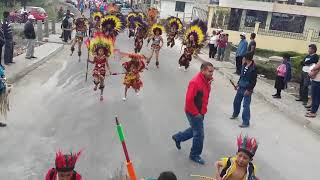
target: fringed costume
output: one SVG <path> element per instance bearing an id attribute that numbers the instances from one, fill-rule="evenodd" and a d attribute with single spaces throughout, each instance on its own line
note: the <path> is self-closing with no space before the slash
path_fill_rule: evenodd
<path id="1" fill-rule="evenodd" d="M 109 16 L 105 16 L 102 20 L 101 27 L 102 25 L 102 31 L 105 35 L 107 37 L 112 39 L 114 44 L 116 37 L 119 33 L 125 29 L 125 19 L 121 18 L 121 19 L 118 17 L 114 15 L 107 15 Z"/>
<path id="2" fill-rule="evenodd" d="M 96 34 L 94 38 L 91 40 L 89 49 L 90 51 L 94 56 L 94 57 L 93 61 L 88 61 L 95 65 L 93 71 L 94 85 L 95 83 L 94 91 L 96 91 L 99 85 L 100 92 L 101 90 L 100 97 L 100 101 L 103 101 L 103 91 L 105 86 L 104 82 L 107 71 L 111 74 L 110 67 L 108 63 L 108 59 L 112 54 L 114 51 L 114 47 L 113 40 L 104 36 L 103 34 Z"/>
<path id="3" fill-rule="evenodd" d="M 152 50 L 151 55 L 147 60 L 147 66 L 150 63 L 151 59 L 152 58 L 154 53 L 156 54 L 156 65 L 158 69 L 159 67 L 159 52 L 161 48 L 163 45 L 163 40 L 162 36 L 161 36 L 164 31 L 164 27 L 162 25 L 158 24 L 154 24 L 151 29 L 152 31 L 152 36 L 148 39 L 148 43 L 151 39 L 152 40 L 151 49 Z"/>
<path id="4" fill-rule="evenodd" d="M 192 55 L 193 55 L 197 48 L 200 48 L 202 43 L 205 39 L 206 31 L 206 25 L 201 21 L 197 20 L 193 22 L 192 22 L 190 26 L 185 33 L 184 38 L 183 45 L 185 45 L 186 46 L 182 55 L 179 60 L 180 69 L 183 65 L 185 68 L 185 70 L 187 70 L 192 59 Z"/>
<path id="5" fill-rule="evenodd" d="M 244 138 L 241 134 L 237 139 L 238 152 L 237 155 L 233 157 L 229 157 L 221 158 L 221 160 L 216 163 L 217 167 L 216 178 L 219 179 L 226 180 L 231 178 L 232 176 L 232 179 L 243 180 L 259 180 L 256 175 L 255 166 L 252 162 L 252 160 L 255 154 L 258 147 L 258 144 L 255 138 L 252 138 L 248 136 L 244 136 Z M 241 157 L 241 166 L 245 166 L 248 168 L 239 168 L 239 160 Z"/>
<path id="6" fill-rule="evenodd" d="M 10 110 L 9 105 L 9 96 L 12 86 L 12 85 L 7 84 L 5 74 L 4 69 L 0 64 L 0 113 L 4 120 L 5 119 L 7 118 L 7 112 Z M 4 127 L 7 125 L 3 122 L 0 122 L 0 127 Z"/>
<path id="7" fill-rule="evenodd" d="M 75 24 L 76 27 L 75 28 L 76 32 L 75 37 L 72 43 L 71 48 L 71 55 L 72 55 L 75 49 L 75 46 L 78 42 L 78 55 L 80 59 L 81 53 L 81 48 L 83 40 L 83 39 L 86 35 L 87 29 L 87 24 L 88 22 L 86 18 L 79 18 L 77 19 L 76 19 L 74 24 Z"/>
<path id="8" fill-rule="evenodd" d="M 135 53 L 139 53 L 141 50 L 143 46 L 143 42 L 144 40 L 147 36 L 148 29 L 148 25 L 139 17 L 137 17 L 136 20 L 137 24 L 137 28 L 135 36 L 135 40 L 134 44 L 135 48 L 134 49 Z"/>
<path id="9" fill-rule="evenodd" d="M 178 36 L 178 33 L 183 29 L 183 25 L 180 19 L 172 16 L 168 18 L 166 24 L 167 40 L 167 44 L 168 48 L 169 46 L 173 47 L 175 44 L 175 38 L 179 37 Z"/>
<path id="10" fill-rule="evenodd" d="M 122 64 L 123 67 L 125 71 L 125 75 L 123 83 L 125 86 L 125 96 L 123 99 L 125 102 L 127 95 L 127 90 L 131 87 L 134 89 L 138 96 L 141 86 L 142 88 L 143 84 L 140 78 L 140 73 L 145 69 L 145 65 L 144 61 L 145 57 L 141 55 L 137 54 L 129 54 L 128 56 L 130 59 L 130 61 L 128 61 Z"/>
<path id="11" fill-rule="evenodd" d="M 133 12 L 130 12 L 127 17 L 127 27 L 129 31 L 129 38 L 133 37 L 135 36 L 136 24 L 135 20 L 137 16 L 137 14 Z"/>
<path id="12" fill-rule="evenodd" d="M 101 12 L 96 12 L 92 14 L 93 20 L 93 29 L 91 29 L 91 32 L 92 38 L 94 34 L 98 32 L 101 32 L 101 21 L 103 16 Z"/>
<path id="13" fill-rule="evenodd" d="M 49 169 L 46 176 L 46 180 L 56 180 L 63 179 L 78 180 L 82 180 L 82 176 L 74 170 L 76 163 L 78 159 L 81 154 L 81 151 L 75 154 L 69 153 L 71 154 L 64 154 L 60 151 L 56 153 L 55 164 L 55 168 L 53 168 Z"/>

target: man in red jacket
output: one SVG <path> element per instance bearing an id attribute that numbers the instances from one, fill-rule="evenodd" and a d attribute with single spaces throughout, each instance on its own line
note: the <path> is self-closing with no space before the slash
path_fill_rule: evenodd
<path id="1" fill-rule="evenodd" d="M 213 75 L 214 69 L 213 65 L 209 62 L 206 62 L 201 65 L 201 72 L 196 75 L 189 83 L 186 97 L 185 110 L 186 115 L 191 127 L 182 132 L 179 132 L 171 137 L 174 139 L 176 146 L 180 151 L 181 147 L 180 143 L 188 140 L 193 138 L 193 142 L 191 150 L 189 157 L 191 160 L 200 164 L 204 164 L 205 162 L 200 156 L 202 152 L 203 147 L 204 135 L 204 130 L 203 125 L 204 115 L 206 115 L 209 96 L 211 89 L 211 83 L 213 79 Z"/>

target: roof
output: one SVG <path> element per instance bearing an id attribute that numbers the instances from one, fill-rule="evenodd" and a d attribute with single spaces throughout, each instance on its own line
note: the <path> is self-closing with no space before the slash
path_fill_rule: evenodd
<path id="1" fill-rule="evenodd" d="M 254 10 L 272 12 L 284 13 L 301 15 L 315 17 L 320 17 L 320 8 L 318 7 L 299 6 L 297 5 L 282 4 L 269 2 L 252 1 L 244 0 L 220 0 L 219 5 L 220 7 L 224 7 L 241 9 Z"/>

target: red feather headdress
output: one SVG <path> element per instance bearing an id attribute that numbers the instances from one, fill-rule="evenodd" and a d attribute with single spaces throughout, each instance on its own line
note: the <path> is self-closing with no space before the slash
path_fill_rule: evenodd
<path id="1" fill-rule="evenodd" d="M 76 163 L 78 159 L 81 154 L 82 151 L 77 152 L 79 153 L 74 154 L 72 153 L 68 154 L 64 154 L 60 151 L 59 150 L 56 154 L 55 164 L 57 172 L 68 172 L 74 170 L 75 166 Z"/>
<path id="2" fill-rule="evenodd" d="M 252 158 L 255 154 L 258 147 L 258 144 L 255 138 L 250 137 L 247 135 L 243 137 L 242 134 L 240 134 L 237 139 L 238 152 L 244 152 L 250 156 Z"/>

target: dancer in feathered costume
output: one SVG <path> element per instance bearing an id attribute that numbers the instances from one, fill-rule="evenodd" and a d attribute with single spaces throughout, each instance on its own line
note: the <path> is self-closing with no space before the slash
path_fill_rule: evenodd
<path id="1" fill-rule="evenodd" d="M 4 69 L 2 65 L 0 65 L 0 113 L 3 118 L 1 119 L 6 119 L 7 117 L 7 112 L 10 110 L 9 105 L 9 96 L 12 86 L 12 85 L 7 84 L 6 77 L 5 78 L 5 73 Z M 0 127 L 6 127 L 6 124 L 4 122 L 0 122 Z"/>
<path id="2" fill-rule="evenodd" d="M 143 42 L 146 37 L 147 37 L 148 27 L 148 26 L 140 17 L 136 17 L 136 21 L 135 21 L 137 25 L 137 28 L 135 36 L 135 44 L 134 42 L 135 49 L 134 47 L 135 53 L 136 53 L 140 52 L 143 46 Z"/>
<path id="3" fill-rule="evenodd" d="M 114 43 L 116 38 L 116 37 L 119 33 L 125 29 L 125 19 L 120 18 L 114 15 L 107 15 L 109 16 L 105 16 L 102 20 L 101 27 L 102 25 L 102 31 L 108 38 L 112 38 Z"/>
<path id="4" fill-rule="evenodd" d="M 95 83 L 94 90 L 95 91 L 96 91 L 99 84 L 99 88 L 101 92 L 100 95 L 100 101 L 103 101 L 103 92 L 105 85 L 104 81 L 107 71 L 111 74 L 110 65 L 109 67 L 108 59 L 112 54 L 114 51 L 114 47 L 113 40 L 104 36 L 104 34 L 100 33 L 99 33 L 95 35 L 95 36 L 91 41 L 90 43 L 89 50 L 94 57 L 93 61 L 88 60 L 90 63 L 95 64 L 95 66 L 93 71 L 94 85 Z"/>
<path id="5" fill-rule="evenodd" d="M 169 46 L 173 47 L 175 44 L 175 38 L 179 37 L 178 36 L 178 33 L 182 30 L 183 26 L 183 25 L 180 19 L 172 16 L 168 18 L 166 24 L 167 40 L 167 44 L 168 48 Z"/>
<path id="6" fill-rule="evenodd" d="M 238 152 L 237 152 L 236 156 L 232 157 L 227 157 L 223 158 L 219 161 L 216 162 L 216 180 L 226 180 L 230 179 L 237 180 L 259 180 L 259 179 L 256 175 L 256 170 L 255 166 L 252 162 L 254 156 L 258 147 L 258 144 L 255 138 L 252 138 L 248 136 L 244 136 L 244 138 L 241 134 L 237 139 Z"/>
<path id="7" fill-rule="evenodd" d="M 143 85 L 143 83 L 140 78 L 140 73 L 145 69 L 145 65 L 144 60 L 145 60 L 145 56 L 137 54 L 129 54 L 126 56 L 130 58 L 130 60 L 122 64 L 122 65 L 125 70 L 125 75 L 123 83 L 125 86 L 125 95 L 123 99 L 125 101 L 127 97 L 127 92 L 130 87 L 132 87 L 138 95 L 140 90 Z"/>
<path id="8" fill-rule="evenodd" d="M 79 59 L 80 61 L 81 52 L 81 48 L 83 40 L 83 39 L 86 35 L 87 29 L 87 23 L 88 23 L 86 18 L 80 17 L 82 18 L 77 18 L 74 23 L 76 27 L 74 28 L 76 31 L 75 37 L 72 43 L 71 48 L 71 55 L 72 55 L 75 49 L 75 46 L 78 42 L 78 53 Z"/>
<path id="9" fill-rule="evenodd" d="M 154 24 L 151 29 L 153 34 L 152 35 L 148 40 L 148 43 L 151 39 L 152 40 L 151 49 L 152 50 L 151 55 L 147 60 L 147 66 L 150 63 L 151 59 L 152 58 L 154 53 L 156 54 L 156 65 L 158 69 L 159 67 L 159 54 L 161 47 L 162 49 L 163 44 L 163 40 L 162 36 L 161 36 L 164 31 L 164 27 L 162 25 L 158 24 Z"/>
<path id="10" fill-rule="evenodd" d="M 55 166 L 55 168 L 53 168 L 49 169 L 46 176 L 46 180 L 82 180 L 82 176 L 74 170 L 76 163 L 81 153 L 81 151 L 75 154 L 69 153 L 71 154 L 64 154 L 60 151 L 56 153 Z"/>
<path id="11" fill-rule="evenodd" d="M 147 21 L 149 28 L 148 33 L 148 37 L 152 36 L 153 33 L 152 30 L 153 25 L 157 23 L 157 19 L 159 12 L 156 8 L 149 8 L 147 12 Z"/>
<path id="12" fill-rule="evenodd" d="M 97 32 L 101 32 L 101 21 L 103 16 L 101 12 L 96 12 L 92 14 L 93 20 L 93 29 L 90 31 L 92 31 L 91 34 L 93 38 L 93 35 Z"/>
<path id="13" fill-rule="evenodd" d="M 147 20 L 147 15 L 146 17 L 145 13 L 141 12 L 137 12 L 137 16 L 140 17 L 143 21 Z"/>
<path id="14" fill-rule="evenodd" d="M 127 17 L 127 27 L 129 31 L 129 38 L 136 36 L 135 35 L 136 25 L 137 25 L 135 20 L 137 16 L 137 14 L 133 12 L 130 12 Z"/>
<path id="15" fill-rule="evenodd" d="M 190 26 L 186 31 L 184 37 L 183 45 L 185 45 L 186 46 L 182 55 L 179 60 L 179 67 L 180 69 L 183 65 L 185 68 L 185 72 L 188 68 L 191 60 L 192 60 L 192 56 L 196 50 L 196 49 L 201 48 L 201 45 L 204 40 L 205 40 L 206 31 L 206 25 L 202 21 L 196 20 L 197 21 L 193 21 Z"/>

